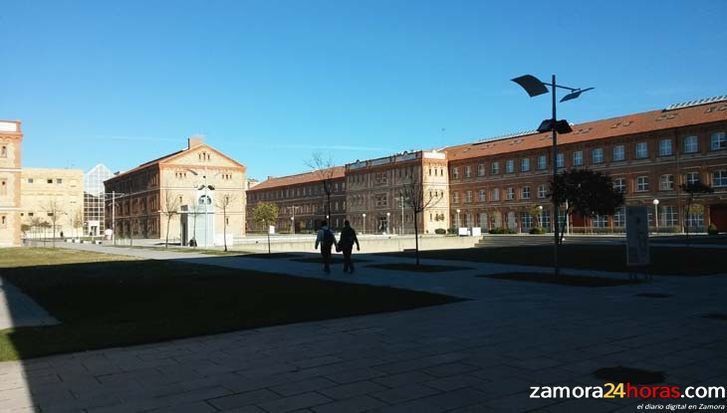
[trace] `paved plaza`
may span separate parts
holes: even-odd
[[[145,345],[47,357],[21,362],[0,362],[0,411],[173,412],[356,412],[363,411],[432,412],[543,411],[562,412],[636,411],[637,400],[529,399],[531,385],[604,385],[591,374],[598,368],[622,365],[666,372],[667,383],[683,386],[704,384],[721,385],[727,384],[727,330],[723,321],[704,318],[705,313],[727,313],[727,280],[724,276],[686,277],[655,277],[652,283],[603,288],[585,288],[485,279],[477,275],[523,269],[516,266],[428,260],[424,263],[455,265],[470,268],[456,272],[423,274],[367,268],[372,263],[401,262],[407,259],[367,255],[354,276],[342,273],[338,266],[329,277],[322,274],[319,265],[282,259],[259,259],[73,244],[77,248],[124,254],[149,259],[181,259],[189,262],[444,293],[468,299],[457,303],[406,311],[265,328]],[[660,293],[662,298],[636,296],[641,293]],[[597,274],[589,271],[567,271],[571,274]]]

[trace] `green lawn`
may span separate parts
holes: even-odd
[[[459,300],[452,297],[390,288],[351,284],[168,261],[137,260],[79,251],[28,248],[4,251],[0,260],[3,276],[31,296],[62,323],[56,326],[19,328],[0,331],[0,360],[22,359],[52,354],[162,341],[171,339],[298,322],[402,310],[453,302]]]
[[[417,265],[413,263],[388,263],[386,264],[377,264],[367,265],[367,267],[375,268],[398,271],[418,272],[427,273],[434,273],[467,270],[471,268],[457,266],[441,265],[429,265],[423,264]]]
[[[727,250],[721,249],[670,247],[652,247],[650,251],[652,264],[648,272],[658,275],[704,275],[722,273],[727,273],[725,262]],[[541,266],[553,266],[553,245],[534,246],[477,248],[421,251],[420,258],[515,264]],[[560,247],[560,265],[565,268],[579,268],[623,272],[629,271],[625,265],[626,253],[624,245],[566,245]],[[405,252],[389,254],[414,258],[414,253]]]
[[[619,286],[623,285],[638,284],[641,282],[636,280],[607,278],[603,277],[583,276],[561,275],[557,277],[550,273],[500,273],[498,274],[484,275],[480,276],[481,278],[514,281],[543,283],[554,284],[577,287],[590,287],[588,288]]]

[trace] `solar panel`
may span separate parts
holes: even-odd
[[[663,109],[667,111],[672,110],[679,109],[696,106],[714,103],[716,102],[727,101],[727,95],[716,96],[712,97],[678,103],[672,104]]]

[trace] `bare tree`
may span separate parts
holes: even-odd
[[[681,189],[688,194],[686,205],[684,212],[684,220],[687,245],[690,244],[689,234],[690,224],[690,214],[694,212],[696,206],[694,202],[697,197],[701,195],[705,195],[713,193],[714,189],[710,186],[699,181],[692,183],[685,183],[680,186]]]
[[[325,211],[326,218],[330,220],[331,206],[331,196],[333,184],[333,179],[335,171],[335,166],[332,157],[329,155],[324,157],[321,153],[317,152],[312,155],[311,160],[307,161],[306,165],[314,170],[314,172],[322,182],[325,195],[326,196]]]
[[[55,247],[56,229],[58,220],[61,213],[63,213],[57,200],[55,198],[46,202],[46,203],[43,207],[43,209],[47,214],[51,222],[52,230],[52,246]]]
[[[169,236],[170,224],[173,217],[179,213],[180,203],[181,205],[180,197],[171,193],[168,189],[165,193],[165,198],[162,213],[166,218],[165,248],[168,248],[169,240]]]
[[[420,173],[414,171],[405,181],[400,191],[400,195],[407,206],[413,211],[414,219],[415,245],[416,265],[420,265],[419,247],[418,218],[425,209],[432,207],[439,203],[443,197],[438,195],[438,191],[430,192],[425,193],[425,189],[420,177]]]
[[[83,224],[83,212],[82,208],[78,208],[75,213],[71,216],[71,224],[73,227],[75,233],[75,237],[78,238],[78,228],[82,228]]]
[[[226,239],[227,231],[227,222],[228,214],[230,206],[232,206],[235,199],[234,195],[224,194],[216,203],[216,207],[222,209],[223,217],[223,239],[224,251],[227,252],[228,250]]]

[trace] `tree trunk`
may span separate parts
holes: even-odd
[[[270,235],[269,227],[266,221],[265,224],[265,228],[267,236],[268,246],[268,253],[270,256],[271,252]]]
[[[171,215],[168,215],[166,231],[165,244],[165,248],[168,248],[169,236],[169,228],[171,219]]]
[[[227,207],[223,206],[223,239],[224,251],[227,252],[228,250],[226,240],[227,217],[226,214],[226,208]]]
[[[418,233],[418,224],[417,218],[418,214],[415,209],[414,214],[414,221],[415,243],[415,247],[416,265],[419,266],[420,264],[419,246]]]

